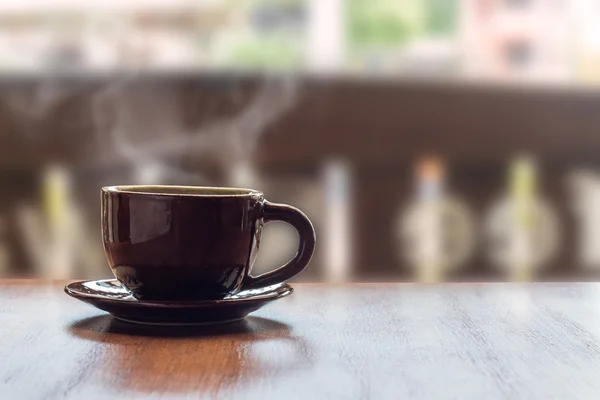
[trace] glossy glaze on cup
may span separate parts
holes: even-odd
[[[110,267],[115,277],[139,299],[164,300],[219,299],[238,291],[243,287],[264,286],[285,280],[297,274],[307,265],[314,250],[314,232],[308,220],[301,212],[288,206],[266,203],[261,192],[245,189],[232,189],[162,186],[124,186],[102,188],[102,231],[105,250]],[[260,236],[264,223],[275,219],[287,221],[298,228],[301,238],[301,246],[296,258],[282,268],[256,278],[250,277],[250,271],[255,260],[260,242]]]

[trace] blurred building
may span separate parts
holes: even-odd
[[[464,40],[464,58],[467,77],[482,77],[503,80],[558,81],[562,82],[571,79],[573,72],[572,48],[570,46],[573,41],[570,28],[573,23],[570,7],[571,2],[546,0],[462,0],[462,33]]]

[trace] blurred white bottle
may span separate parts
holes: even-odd
[[[75,267],[76,247],[76,240],[74,226],[75,222],[74,217],[75,207],[73,198],[71,174],[67,168],[53,164],[44,170],[43,183],[43,207],[48,236],[48,245],[45,262],[38,266],[38,274],[45,277],[58,278],[71,278]]]
[[[418,208],[415,224],[418,224],[418,237],[414,238],[414,255],[418,263],[417,273],[419,281],[434,281],[439,279],[444,267],[443,252],[442,221],[445,178],[445,172],[441,164],[436,160],[428,160],[419,165],[417,176],[417,196]]]
[[[51,165],[44,168],[42,177],[41,192],[41,207],[27,203],[19,204],[15,210],[16,232],[21,235],[21,239],[27,251],[35,276],[50,279],[62,279],[78,277],[98,276],[98,271],[103,269],[104,258],[96,232],[91,233],[73,192],[71,172],[66,168],[58,165]]]
[[[577,255],[579,264],[584,268],[588,270],[600,270],[600,177],[596,172],[592,171],[580,170],[572,173],[569,177],[570,194],[572,195],[572,200],[573,208],[577,218],[577,226],[578,232],[577,239]]]
[[[325,275],[326,281],[335,283],[347,281],[351,278],[353,267],[352,241],[353,237],[351,193],[351,171],[349,166],[346,162],[339,160],[329,160],[323,168],[323,179],[326,193],[325,198],[324,228],[323,243]]]
[[[402,210],[397,224],[397,235],[401,245],[399,255],[406,260],[413,270],[416,280],[423,282],[432,282],[444,280],[449,272],[454,271],[461,267],[471,254],[474,247],[474,225],[472,216],[465,202],[446,193],[445,186],[446,169],[440,159],[433,157],[426,157],[418,162],[416,170],[416,194],[408,207]]]
[[[554,256],[558,250],[559,240],[558,220],[554,211],[545,198],[538,193],[538,166],[532,158],[525,156],[519,156],[512,161],[509,170],[508,190],[492,207],[486,219],[486,230],[490,245],[488,253],[493,264],[501,269],[508,278],[513,281],[526,281],[533,280],[538,272],[542,270]]]

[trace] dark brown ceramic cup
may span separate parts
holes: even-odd
[[[192,300],[221,299],[240,290],[268,286],[288,280],[298,274],[308,265],[315,248],[315,232],[309,219],[299,210],[287,205],[269,203],[259,191],[247,189],[171,186],[136,186],[104,187],[101,192],[102,208],[102,232],[105,252],[111,269],[117,280],[137,298],[147,300]],[[250,272],[256,257],[264,224],[276,220],[287,222],[298,230],[299,236],[299,249],[295,257],[284,266],[260,276],[251,276]]]

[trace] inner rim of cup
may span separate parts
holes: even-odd
[[[210,197],[235,197],[258,196],[262,196],[262,193],[256,190],[243,188],[219,187],[191,186],[167,185],[122,185],[118,186],[113,186],[103,187],[102,190],[106,192],[118,193],[135,194],[161,195],[172,196],[187,196]]]

